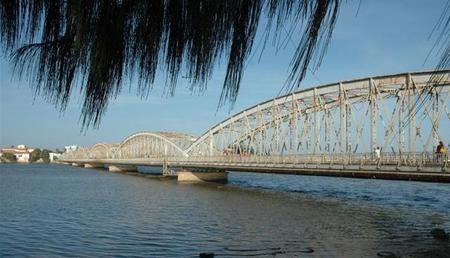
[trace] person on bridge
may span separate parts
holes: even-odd
[[[440,141],[436,149],[436,161],[437,163],[441,163],[442,159],[442,155],[445,148],[443,143],[444,142]]]
[[[376,158],[375,160],[377,165],[377,169],[381,168],[380,167],[381,155],[381,150],[379,146],[377,146],[375,150],[375,158]]]
[[[441,163],[443,163],[443,164],[447,162],[448,158],[448,148],[447,148],[443,145],[441,149],[440,150],[440,155]]]

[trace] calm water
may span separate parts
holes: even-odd
[[[429,233],[432,228],[438,227],[450,231],[450,185],[427,183],[298,176],[231,173],[229,185],[205,184],[181,184],[172,180],[164,181],[137,176],[111,173],[100,170],[87,169],[58,165],[0,165],[0,257],[13,256],[27,256],[50,257],[56,256],[93,257],[117,256],[150,257],[195,257],[204,252],[212,252],[218,257],[262,256],[291,257],[373,257],[390,254],[403,257],[450,257],[450,243],[433,239]]]

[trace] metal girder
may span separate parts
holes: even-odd
[[[324,153],[325,150],[332,151],[331,146],[336,145],[340,146],[341,153],[355,152],[360,147],[361,138],[371,139],[369,143],[364,142],[366,150],[373,150],[378,143],[378,133],[381,125],[379,107],[387,100],[402,96],[402,100],[396,110],[398,126],[389,133],[388,138],[396,137],[401,151],[405,151],[403,133],[405,125],[409,125],[408,144],[408,151],[414,151],[414,136],[416,132],[414,111],[411,107],[417,99],[417,95],[432,87],[439,88],[446,94],[449,90],[449,70],[438,72],[440,81],[433,81],[432,76],[437,73],[425,72],[407,73],[366,78],[330,84],[293,93],[260,103],[237,114],[223,121],[219,125],[210,129],[188,148],[187,152],[190,156],[203,155],[222,155],[223,150],[233,146],[239,146],[241,152],[243,146],[249,146],[247,152],[255,152],[260,155],[271,153],[284,153],[287,148],[291,154],[295,153],[294,149],[311,149],[310,153]],[[357,105],[365,105],[370,113],[370,129],[368,138],[364,136],[363,127],[359,124],[365,120],[357,116]],[[339,137],[339,142],[332,142],[333,125],[338,124],[332,118],[337,107],[340,111],[339,129],[334,126]],[[207,138],[208,145],[214,145],[215,152],[206,151],[204,142]],[[392,117],[385,116],[384,120],[391,120]],[[304,125],[292,121],[302,121]],[[220,142],[215,138],[221,138]]]
[[[360,167],[365,162],[374,162],[373,150],[377,146],[383,148],[384,162],[401,164],[408,159],[409,164],[423,164],[425,160],[434,161],[430,156],[437,142],[445,135],[439,130],[448,128],[450,117],[449,107],[450,85],[450,70],[436,72],[421,72],[397,74],[366,78],[329,84],[296,92],[260,103],[234,115],[210,129],[197,139],[187,134],[164,132],[140,132],[129,136],[116,146],[100,143],[88,148],[84,148],[63,155],[63,160],[83,160],[88,161],[98,159],[119,160],[150,160],[167,165],[171,162],[187,162],[194,160],[201,162],[226,162],[230,160],[236,163],[236,158],[241,161],[281,163],[322,163],[349,165],[354,164],[357,159]]]
[[[96,159],[103,159],[112,158],[118,146],[117,144],[103,143],[97,143],[90,148],[89,147],[88,154],[87,154],[89,158]]]
[[[114,158],[143,158],[148,157],[187,156],[187,153],[176,142],[191,141],[192,143],[195,138],[189,135],[165,132],[139,132],[126,137],[117,148],[114,154]]]

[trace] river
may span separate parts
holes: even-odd
[[[117,173],[110,173],[105,170],[80,168],[61,165],[34,165],[0,164],[0,257],[14,256],[57,257],[198,257],[200,253],[214,253],[215,257],[428,257],[450,257],[450,242],[436,239],[429,234],[431,229],[440,228],[450,231],[450,184],[341,178],[230,172],[229,184],[198,184],[178,183],[174,180],[162,180]]]

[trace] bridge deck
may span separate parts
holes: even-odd
[[[183,134],[164,132],[139,132],[126,137],[119,146],[100,144],[64,154],[60,159],[78,163],[94,163],[138,166],[163,166],[165,171],[170,167],[200,168],[273,173],[394,179],[449,182],[448,164],[450,160],[446,153],[450,115],[450,70],[441,70],[385,75],[338,82],[305,89],[258,103],[227,118],[209,129],[198,138]]]
[[[214,162],[176,161],[172,161],[167,164],[173,168],[177,168],[214,170],[221,169],[229,171],[242,172],[252,172],[263,173],[284,174],[339,177],[362,178],[399,180],[403,180],[450,183],[450,172],[443,172],[441,166],[436,165],[423,167],[421,171],[417,171],[417,167],[407,166],[398,167],[394,165],[385,165],[378,169],[376,165],[362,166],[358,165],[320,164],[280,164],[236,163]],[[158,161],[152,161],[147,159],[133,160],[120,160],[113,159],[109,160],[66,160],[66,162],[83,163],[93,163],[113,165],[155,166],[162,167],[164,162]]]

